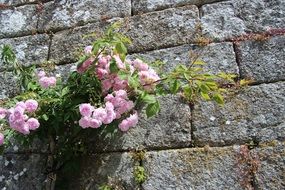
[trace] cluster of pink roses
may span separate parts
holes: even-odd
[[[0,108],[0,119],[8,118],[7,119],[7,120],[11,128],[25,135],[30,133],[30,130],[34,130],[38,128],[40,125],[39,121],[35,118],[29,118],[29,116],[25,113],[33,113],[37,110],[38,106],[38,102],[35,100],[30,99],[24,102],[22,101],[17,103],[14,107],[7,110],[3,108]],[[0,133],[0,145],[3,144],[4,139],[4,135]]]
[[[128,99],[127,94],[128,93],[124,90],[114,91],[114,96],[113,94],[109,94],[105,97],[104,102],[105,100],[105,107],[94,108],[93,106],[87,103],[82,104],[79,106],[79,110],[82,117],[79,121],[79,125],[83,128],[87,128],[89,127],[94,128],[98,128],[103,124],[110,124],[113,120],[121,118],[123,114],[125,114],[131,111],[134,107],[134,103]],[[122,131],[126,131],[131,127],[135,126],[137,124],[138,120],[138,116],[136,112],[132,115],[131,115],[120,123],[119,127]]]
[[[122,89],[126,89],[128,86],[127,80],[124,80],[120,79],[118,75],[110,72],[110,66],[111,56],[105,56],[107,57],[101,56],[98,61],[98,63],[96,69],[96,73],[97,77],[101,80],[103,92],[105,94],[111,89],[115,91],[121,90]],[[114,55],[113,57],[115,60],[118,68],[121,69],[125,69],[125,66],[118,55]]]
[[[104,100],[105,102],[105,107],[95,108],[91,105],[87,103],[81,104],[79,107],[82,118],[79,121],[79,125],[83,128],[97,128],[104,124],[109,124],[116,119],[120,119],[124,115],[130,112],[134,107],[134,103],[128,99],[128,95],[126,91],[129,87],[128,81],[127,79],[123,80],[115,73],[111,72],[110,68],[111,64],[115,62],[116,65],[119,70],[127,71],[131,75],[135,72],[137,72],[139,77],[139,81],[145,90],[150,91],[154,90],[156,83],[160,78],[155,71],[142,61],[138,59],[133,61],[127,60],[124,63],[121,59],[119,55],[98,55],[98,63],[95,63],[95,59],[92,55],[92,46],[87,46],[85,49],[85,53],[90,56],[90,57],[77,68],[77,72],[83,73],[93,64],[95,64],[95,74],[101,81],[103,94],[107,95]],[[123,131],[126,131],[130,128],[136,125],[138,121],[138,115],[136,111],[134,111],[134,114],[130,114],[126,119],[122,120],[118,127]],[[114,93],[108,94],[111,90]]]
[[[110,64],[112,59],[111,55],[105,56],[100,55],[99,58],[98,62],[96,66],[96,74],[97,76],[101,81],[103,92],[105,95],[111,88],[115,91],[127,88],[127,81],[125,80],[120,79],[117,74],[113,73],[111,73],[110,68]],[[96,58],[90,57],[77,68],[77,73],[82,73],[86,71],[93,63],[95,59]],[[125,66],[117,54],[112,57],[116,60],[117,68],[121,69],[125,68]],[[85,49],[86,54],[89,51]]]
[[[38,77],[40,86],[43,88],[48,88],[52,86],[55,86],[56,84],[56,78],[54,77],[47,77],[45,72],[44,71],[40,71],[40,73],[39,71],[37,75]]]
[[[95,59],[92,55],[76,69],[80,73],[84,73],[92,64],[96,64],[96,73],[97,77],[101,80],[103,92],[105,95],[110,90],[117,91],[123,89],[128,89],[128,81],[120,79],[117,74],[110,71],[110,66],[112,59],[114,60],[118,69],[126,71],[128,70],[131,76],[136,70],[138,73],[140,82],[144,89],[148,91],[152,91],[156,85],[156,81],[159,81],[160,79],[156,72],[145,63],[142,60],[136,59],[133,61],[127,60],[124,62],[121,60],[119,55],[112,55],[114,56],[109,55],[103,56],[104,55],[99,55],[98,63],[94,63]],[[85,49],[85,53],[90,56],[92,52],[92,46],[87,46]]]
[[[151,68],[145,63],[138,59],[137,59],[132,62],[132,63],[135,68],[139,71],[138,73],[141,86],[142,84],[144,88],[147,91],[151,91],[155,88],[156,84],[156,82],[160,80],[160,78],[155,71]]]

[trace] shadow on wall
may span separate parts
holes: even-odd
[[[79,158],[75,164],[75,166],[79,166],[78,170],[71,170],[59,173],[57,183],[56,189],[97,189],[102,185],[111,184],[119,189],[128,189],[132,190],[136,188],[138,184],[135,183],[134,168],[139,164],[137,159],[134,157],[135,153],[130,151],[143,150],[145,149],[152,150],[166,149],[172,147],[178,148],[189,147],[191,146],[191,126],[190,121],[191,115],[189,106],[182,102],[181,98],[174,96],[167,96],[160,98],[161,104],[161,111],[157,116],[150,119],[143,118],[144,113],[138,113],[141,115],[140,120],[137,126],[131,129],[126,133],[118,132],[111,138],[104,138],[107,136],[100,134],[100,130],[90,129],[90,133],[88,139],[88,151],[90,154]]]
[[[103,153],[101,154],[95,154],[82,156],[73,164],[77,164],[78,170],[68,169],[70,170],[61,171],[58,175],[55,189],[83,189],[90,190],[96,189],[96,190],[105,185],[110,185],[119,189],[126,189],[133,190],[136,186],[133,175],[133,170],[135,162],[131,156],[131,154],[125,153]]]

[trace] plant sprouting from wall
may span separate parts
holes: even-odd
[[[225,102],[223,96],[227,89],[223,88],[224,83],[234,83],[233,78],[236,76],[222,73],[216,75],[208,73],[203,70],[204,62],[198,59],[188,64],[179,64],[170,73],[158,74],[161,67],[160,62],[147,63],[139,59],[131,60],[127,59],[127,45],[131,43],[128,38],[118,32],[118,24],[114,24],[106,30],[105,34],[91,45],[86,47],[83,54],[80,58],[76,69],[70,73],[66,81],[47,73],[41,69],[35,70],[36,66],[24,67],[16,61],[15,55],[8,46],[4,46],[1,58],[8,67],[12,67],[14,74],[19,77],[23,92],[13,98],[7,100],[0,109],[0,121],[4,127],[0,128],[0,145],[8,146],[11,137],[30,144],[34,138],[49,140],[50,152],[53,156],[54,160],[51,172],[64,168],[75,156],[87,153],[88,139],[95,137],[91,131],[95,128],[103,132],[115,134],[119,132],[126,132],[138,123],[139,114],[138,110],[144,109],[148,118],[157,114],[160,109],[160,104],[156,97],[168,94],[178,94],[184,97],[187,101],[194,102],[201,99],[214,101],[221,105]],[[146,178],[145,171],[141,166],[135,169],[136,180],[141,184]]]

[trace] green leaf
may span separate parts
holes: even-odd
[[[188,74],[184,72],[183,74],[185,79],[188,81],[190,81],[190,77],[191,78]]]
[[[186,98],[191,99],[193,92],[192,88],[189,86],[185,86],[183,89],[184,94]]]
[[[146,108],[146,114],[148,118],[149,118],[157,114],[160,110],[160,105],[158,101],[154,102],[156,103],[149,104]]]
[[[217,86],[216,82],[205,82],[208,87],[213,90],[214,90],[218,89],[218,84]]]
[[[205,65],[206,63],[204,61],[200,60],[196,60],[193,64],[198,65]]]
[[[115,59],[112,59],[110,63],[110,69],[111,73],[117,73],[119,71],[119,67],[118,69]]]
[[[182,72],[187,70],[187,67],[184,65],[178,64],[180,65],[176,66],[174,70],[178,72]]]
[[[16,60],[16,56],[11,46],[5,44],[2,48],[1,59],[2,60],[4,64],[14,63]]]
[[[153,95],[146,94],[142,97],[142,101],[148,104],[151,104],[156,102],[156,97]]]
[[[252,82],[254,81],[250,80],[243,79],[239,81],[240,85],[241,86],[245,86],[251,83]]]
[[[169,93],[165,90],[165,89],[163,85],[163,83],[161,83],[157,85],[156,88],[156,95],[165,95]]]
[[[200,93],[203,99],[208,100],[210,100],[210,98],[208,94],[201,91]]]
[[[37,88],[37,84],[36,86],[33,82],[29,82],[27,86],[27,89],[30,90],[35,90]]]
[[[130,87],[135,88],[137,88],[140,84],[137,78],[138,77],[134,77],[130,76],[128,78],[128,85],[129,83]]]
[[[98,55],[97,54],[100,48],[101,47],[99,43],[97,42],[98,43],[94,43],[92,48],[92,52],[94,55]]]
[[[127,53],[127,49],[123,43],[121,42],[120,42],[116,44],[115,49],[119,54],[126,54]]]
[[[222,95],[218,93],[214,94],[213,97],[214,101],[221,105],[225,104],[224,103],[224,99]]]
[[[42,117],[46,122],[49,118],[48,115],[44,114],[43,113]]]
[[[204,93],[207,94],[210,90],[210,89],[206,84],[202,83],[200,86],[200,90]]]
[[[64,96],[68,94],[69,92],[69,87],[68,86],[64,88],[63,87],[61,94],[61,96]]]
[[[122,80],[124,80],[128,78],[128,74],[125,72],[121,70],[118,72],[119,79],[120,78]]]
[[[180,88],[180,86],[181,86],[179,81],[178,80],[174,80],[174,82],[170,84],[170,90],[172,94],[176,94]]]
[[[219,77],[226,80],[233,82],[233,79],[237,76],[234,74],[227,74],[223,72],[222,72],[218,74],[218,78]]]

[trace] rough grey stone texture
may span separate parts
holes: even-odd
[[[26,5],[24,6],[18,7],[11,9],[6,9],[0,10],[0,29],[1,27],[0,34],[0,38],[4,38],[22,35],[26,35],[31,34],[35,32],[37,28],[37,11],[35,5]]]
[[[227,98],[224,107],[220,107],[211,102],[203,102],[196,104],[193,113],[193,126],[195,129],[194,133],[195,139],[195,143],[199,145],[204,145],[209,144],[213,146],[229,144],[238,144],[248,142],[252,140],[261,141],[269,141],[275,139],[284,139],[284,132],[285,110],[285,82],[278,82],[278,83],[258,85],[246,88],[235,95],[232,95]]]
[[[5,154],[2,156],[0,156],[0,188],[8,190],[28,190],[33,189],[38,190],[42,189],[46,176],[44,175],[46,159],[44,155],[34,154],[29,155],[19,154]]]
[[[75,62],[78,60],[79,56],[79,52],[82,52],[85,46],[92,44],[95,40],[95,37],[85,38],[83,40],[83,36],[87,34],[94,33],[92,32],[99,34],[103,32],[105,27],[106,27],[107,23],[95,23],[93,24],[88,24],[82,27],[80,27],[70,30],[61,31],[55,34],[52,39],[52,43],[50,51],[50,60],[56,63],[70,63]]]
[[[169,9],[162,11],[140,15],[128,18],[122,21],[124,24],[122,30],[126,31],[126,35],[132,39],[133,45],[129,47],[130,51],[135,52],[160,48],[184,44],[194,38],[195,30],[195,26],[198,21],[198,8],[195,6],[186,6],[179,8]],[[76,51],[81,48],[82,49],[87,45],[91,44],[94,38],[82,39],[82,36],[91,33],[101,33],[108,24],[101,22],[87,25],[83,27],[79,27],[72,30],[68,30],[56,33],[53,38],[51,49],[51,57],[56,63],[61,62],[68,63],[76,61]],[[62,52],[66,52],[63,55]]]
[[[50,40],[48,35],[44,34],[40,34],[38,35],[28,36],[24,37],[12,38],[4,39],[0,39],[0,50],[2,49],[3,45],[10,45],[16,55],[16,57],[19,63],[25,66],[28,66],[34,64],[39,64],[45,62],[48,58],[48,52]],[[0,69],[9,68],[9,66],[5,65],[3,65],[3,63],[0,59]]]
[[[252,79],[256,82],[270,82],[280,80],[285,80],[285,40],[285,36],[278,37],[273,37],[266,41],[249,41],[241,42],[239,46],[241,76],[244,78],[248,78]]]
[[[250,1],[246,0],[234,0],[230,1],[210,4],[202,6],[202,15],[201,19],[203,31],[203,34],[210,38],[219,39],[226,39],[234,37],[250,32],[262,32],[267,30],[270,28],[284,28],[285,24],[285,2],[282,0],[266,1],[268,0],[254,0]]]
[[[71,64],[69,64],[56,66],[54,72],[53,70],[52,74],[58,77],[61,77],[64,81],[67,80],[71,72],[72,72],[77,68],[77,64],[75,63]]]
[[[193,40],[197,34],[196,27],[198,23],[199,12],[197,7],[193,5],[183,6],[185,7],[176,8],[172,8],[161,11],[149,13],[132,17],[128,20],[126,25],[129,29],[126,34],[133,40],[133,44],[130,46],[130,50],[135,52],[142,51],[152,49],[156,49],[160,48],[184,44]]]
[[[184,190],[195,189],[207,189],[211,190],[224,189],[242,189],[239,182],[238,175],[235,170],[236,159],[235,157],[236,153],[232,147],[225,147],[221,148],[210,148],[206,149],[202,148],[174,150],[168,150],[156,152],[146,152],[146,159],[143,165],[146,169],[149,176],[147,180],[143,185],[143,190],[159,190],[163,189],[167,190],[176,189]]]
[[[191,117],[190,110],[189,106],[181,101],[179,97],[171,96],[160,98],[161,106],[161,111],[156,117],[149,119],[145,119],[144,113],[140,113],[140,118],[139,122],[137,126],[131,129],[126,133],[118,132],[113,138],[109,139],[104,139],[104,136],[99,134],[93,136],[95,137],[89,140],[91,144],[96,143],[96,146],[90,146],[91,151],[114,151],[125,150],[148,149],[168,148],[181,147],[189,147],[191,144],[191,126],[190,121]]]
[[[131,0],[113,0],[109,1],[101,0],[88,0],[74,1],[56,0],[56,1],[44,4],[43,14],[40,15],[39,26],[39,30],[58,30],[71,27],[78,25],[82,25],[90,22],[99,21],[103,20],[107,18],[118,17],[125,17],[131,15]]]
[[[11,72],[0,72],[0,99],[6,99],[6,98],[14,96],[19,93],[20,89],[20,87],[17,83],[16,77],[15,79],[13,75]]]
[[[254,152],[256,152],[259,158],[260,164],[257,172],[255,175],[255,177],[258,189],[270,189],[274,190],[285,189],[285,156],[284,158],[285,152],[285,143],[283,142],[276,142],[276,144],[274,145],[264,147],[255,149]]]
[[[238,68],[236,61],[235,54],[232,43],[226,42],[222,43],[213,43],[209,45],[204,47],[198,46],[185,45],[176,47],[152,51],[140,54],[133,54],[129,57],[133,59],[136,58],[140,58],[146,61],[152,62],[158,60],[165,62],[165,66],[164,70],[170,72],[177,64],[182,63],[188,65],[196,56],[191,56],[189,52],[195,53],[198,57],[198,60],[203,60],[206,64],[203,68],[208,72],[215,73],[224,72],[237,74],[239,73]]]
[[[100,186],[110,184],[116,185],[118,189],[131,190],[135,190],[136,186],[137,186],[134,180],[134,176],[133,174],[135,163],[132,157],[132,154],[128,153],[111,153],[107,154],[97,154],[89,156],[82,158],[80,171],[66,180],[70,180],[70,183],[67,183],[67,181],[62,181],[62,183],[68,184],[68,188],[65,189],[79,189],[98,190]]]
[[[222,0],[134,0],[136,1],[132,1],[133,11],[136,14],[145,12],[149,12],[157,10],[159,10],[171,7],[181,6],[190,4],[195,5],[199,5],[199,6],[207,3],[211,3],[220,1],[224,1]]]
[[[16,153],[24,153],[22,154],[34,153],[38,154],[43,153],[47,153],[49,149],[48,149],[49,147],[47,139],[34,139],[31,143],[31,144],[23,146],[19,141],[17,141],[14,139],[10,139],[11,146],[5,148],[4,153],[11,154]],[[20,135],[22,135],[21,133]]]

